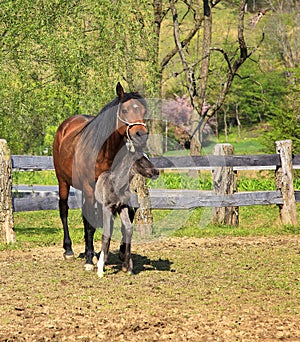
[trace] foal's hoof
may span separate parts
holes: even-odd
[[[72,252],[65,252],[63,255],[65,260],[68,261],[70,261],[74,259],[74,253]]]
[[[84,267],[86,271],[93,271],[94,269],[94,265],[92,264],[85,264]]]
[[[125,273],[130,276],[134,275],[133,270],[131,269],[126,268],[128,267],[122,266],[122,271]]]

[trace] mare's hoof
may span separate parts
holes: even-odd
[[[96,252],[95,255],[94,255],[92,260],[94,264],[98,264],[97,263],[99,259],[99,256],[97,256]]]
[[[72,252],[65,252],[63,255],[65,260],[68,261],[70,261],[74,259],[74,253]]]
[[[83,259],[86,257],[86,253],[85,252],[81,252],[78,256],[78,258]]]
[[[93,271],[94,269],[94,265],[92,264],[85,264],[84,267],[86,271]]]
[[[99,259],[100,253],[98,253],[94,252],[93,255],[93,262],[96,263],[97,263],[98,259]],[[86,257],[86,252],[82,252],[77,256],[81,259],[87,258]]]

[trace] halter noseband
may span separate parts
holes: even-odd
[[[126,125],[126,134],[127,138],[126,145],[127,149],[131,152],[135,152],[135,148],[132,140],[129,133],[129,129],[136,125],[141,125],[145,127],[146,127],[146,123],[142,122],[129,122],[125,120],[120,117],[120,111],[121,103],[119,103],[117,113],[117,120],[121,120],[120,121]],[[118,126],[118,121],[117,122],[117,128]]]

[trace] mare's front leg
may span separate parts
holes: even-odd
[[[72,243],[69,232],[68,223],[68,198],[70,186],[66,183],[59,182],[59,208],[60,216],[63,227],[64,234],[63,243],[63,247],[65,251],[64,253],[64,257],[67,261],[74,258],[74,253],[72,249]]]
[[[103,277],[105,265],[107,262],[109,250],[111,238],[113,231],[113,218],[112,211],[108,208],[104,206],[103,206],[102,210],[103,214],[103,226],[102,241],[102,245],[99,259],[97,265],[97,269],[98,267],[97,273],[99,277]]]
[[[128,206],[125,206],[121,208],[120,213],[120,217],[122,224],[122,243],[120,247],[120,256],[123,262],[122,269],[125,272],[130,275],[133,274],[133,263],[131,253],[131,243],[133,231],[133,227],[132,222],[130,218],[130,210]]]

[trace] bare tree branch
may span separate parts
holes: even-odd
[[[194,74],[193,70],[190,68],[188,63],[185,57],[185,54],[181,45],[179,29],[178,16],[174,1],[175,0],[170,0],[170,8],[172,13],[174,33],[174,38],[176,46],[177,47],[185,74],[186,78],[187,86],[189,93],[191,99],[193,99],[196,89],[195,90]]]
[[[186,47],[199,30],[204,19],[204,16],[199,16],[195,11],[194,18],[194,27],[190,30],[185,39],[182,40],[180,44],[181,48],[182,48]],[[175,46],[162,60],[160,64],[161,71],[162,70],[163,70],[174,56],[178,53],[178,46]]]
[[[220,48],[219,48],[213,47],[215,48],[211,48],[211,51],[217,51],[222,53],[224,58],[226,62],[230,73],[233,73],[231,62],[228,55],[224,49]]]

